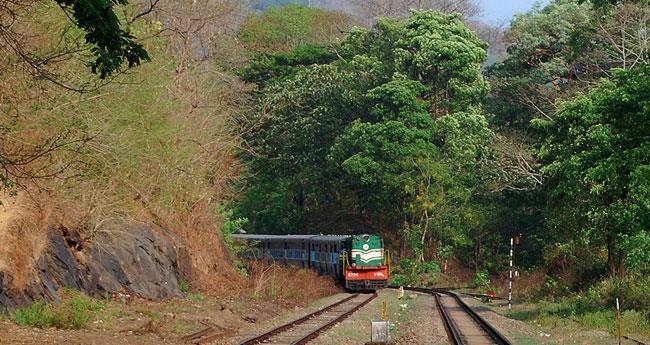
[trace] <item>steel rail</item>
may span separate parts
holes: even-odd
[[[457,294],[448,291],[440,292],[454,297],[461,307],[478,323],[480,327],[488,333],[490,337],[494,340],[500,345],[512,345],[510,341],[488,322],[463,301]]]
[[[214,332],[216,330],[212,327],[209,327],[194,333],[181,337],[181,341],[186,342],[198,341],[205,337],[209,334]]]
[[[315,338],[321,333],[326,330],[332,327],[352,314],[367,304],[372,300],[377,297],[376,291],[372,296],[368,298],[364,301],[336,318],[317,329],[313,332],[308,334],[302,338],[291,344],[293,345],[303,345]]]
[[[437,308],[441,316],[446,330],[451,340],[454,345],[458,345],[462,344],[462,339],[460,334],[455,326],[452,321],[446,310],[442,305],[440,301],[438,293],[432,293],[436,302]]]
[[[239,343],[239,345],[252,345],[261,343],[276,335],[280,334],[292,328],[316,317],[338,306],[342,305],[360,295],[356,293],[337,302],[316,311],[300,318],[277,327],[260,335],[245,340]],[[360,303],[349,311],[344,313],[333,320],[328,322],[323,326],[322,326],[293,343],[294,344],[303,344],[317,336],[321,332],[331,327],[353,313],[376,297],[376,293],[369,298]]]
[[[455,344],[461,345],[465,344],[460,331],[453,322],[439,300],[438,295],[443,294],[453,297],[459,305],[487,334],[493,340],[500,345],[512,345],[512,343],[488,322],[464,302],[457,294],[445,289],[412,287],[404,287],[404,290],[433,294],[438,308],[452,342]]]

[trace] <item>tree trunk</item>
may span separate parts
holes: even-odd
[[[620,279],[624,279],[626,271],[625,269],[626,253],[622,250],[624,249],[619,249],[618,256],[619,256],[618,269],[618,276]]]
[[[426,209],[424,213],[425,219],[424,230],[423,228],[421,239],[422,250],[419,260],[422,264],[425,260],[424,253],[426,247],[425,245],[425,241],[428,228],[429,219],[427,210]]]
[[[474,263],[475,268],[475,272],[477,272],[479,271],[479,267],[480,253],[481,245],[480,241],[478,241],[475,248]]]
[[[610,276],[610,277],[614,277],[616,273],[616,269],[614,259],[614,251],[613,240],[611,236],[612,235],[607,235],[606,239],[607,247],[607,262],[608,272]]]

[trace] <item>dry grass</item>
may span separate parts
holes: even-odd
[[[448,261],[447,273],[441,276],[442,279],[438,282],[438,286],[443,287],[462,287],[472,285],[472,279],[475,273],[473,269],[468,267],[454,258],[453,258]]]
[[[0,193],[0,271],[11,273],[10,289],[24,289],[30,281],[34,263],[39,257],[45,245],[47,236],[47,226],[50,210],[44,210],[32,199],[25,193],[20,193],[16,196],[10,196],[6,193]]]
[[[520,273],[518,277],[514,277],[513,286],[513,299],[520,299],[530,294],[531,291],[539,290],[546,282],[547,276],[545,272],[541,270],[536,270],[536,271]],[[494,288],[495,286],[500,296],[507,296],[508,292],[508,272],[506,272],[496,277],[491,277],[491,283]]]
[[[51,138],[61,138],[56,144],[75,143],[53,149],[34,161],[13,170],[18,176],[11,176],[20,195],[25,190],[38,190],[38,203],[61,205],[54,216],[34,205],[17,207],[10,205],[0,212],[0,221],[11,225],[0,225],[0,266],[17,274],[13,281],[23,284],[29,275],[31,264],[40,253],[40,247],[16,240],[44,233],[47,228],[47,219],[79,232],[85,240],[115,221],[148,222],[173,231],[177,238],[170,238],[189,260],[180,263],[186,279],[190,281],[193,289],[205,291],[221,291],[224,284],[242,284],[229,263],[219,229],[220,220],[219,205],[230,196],[230,186],[240,170],[234,154],[239,139],[232,129],[234,118],[247,103],[246,86],[228,69],[219,69],[212,60],[218,57],[192,55],[198,51],[210,54],[218,47],[227,27],[236,15],[237,2],[204,0],[192,6],[161,5],[152,17],[134,23],[130,29],[143,41],[153,61],[116,77],[115,81],[95,91],[81,94],[69,91],[31,75],[15,54],[6,54],[0,41],[0,137],[0,157],[20,157],[38,152],[39,145]],[[22,12],[15,30],[29,32],[22,42],[27,50],[46,52],[64,48],[55,44],[79,33],[73,29],[61,38],[62,32],[71,25],[60,9],[46,4],[36,4]],[[64,82],[74,84],[93,79],[79,55],[73,54],[47,64]],[[244,60],[241,49],[232,53],[220,51],[218,58],[237,64]],[[161,32],[156,16],[164,19],[175,29]],[[202,50],[194,45],[200,41]]]
[[[305,306],[317,299],[337,293],[342,291],[341,287],[337,284],[333,278],[329,276],[320,276],[315,272],[311,270],[280,266],[274,263],[270,264],[259,262],[252,262],[247,266],[250,273],[250,278],[245,281],[246,285],[244,290],[253,300],[274,301],[289,305],[296,305]]]

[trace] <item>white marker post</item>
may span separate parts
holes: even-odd
[[[619,298],[616,298],[617,319],[618,323],[618,335],[619,345],[621,345],[622,332],[621,331],[621,316],[620,311]]]
[[[512,294],[513,274],[513,264],[514,244],[514,238],[511,237],[510,242],[510,263],[509,280],[509,284],[508,305],[508,309],[511,310],[512,308]]]

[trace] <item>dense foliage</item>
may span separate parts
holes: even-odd
[[[116,5],[128,5],[128,0],[55,0],[60,7],[72,18],[77,26],[85,31],[85,41],[91,45],[90,49],[96,60],[90,64],[93,73],[97,73],[102,79],[120,70],[125,60],[129,68],[138,65],[143,61],[150,61],[149,55],[142,45],[135,42],[134,37],[124,30],[120,25],[120,21],[113,8]]]
[[[650,67],[646,65],[630,71],[616,71],[612,81],[603,81],[599,87],[560,106],[555,121],[540,123],[547,133],[539,154],[545,164],[542,170],[548,177],[547,183],[552,201],[550,215],[551,225],[565,233],[581,241],[591,241],[607,245],[609,264],[619,263],[618,271],[622,276],[626,252],[636,246],[625,247],[623,243],[625,238],[638,238],[641,243],[650,226]]]
[[[495,273],[505,262],[509,237],[522,233],[518,263],[525,268],[543,267],[551,275],[570,276],[562,283],[582,288],[609,270],[623,275],[625,264],[635,272],[645,272],[648,252],[647,154],[647,27],[650,10],[645,2],[593,3],[574,0],[556,0],[515,17],[504,35],[507,51],[503,59],[481,70],[486,58],[485,47],[457,16],[421,11],[405,19],[379,19],[372,29],[353,29],[339,43],[325,47],[310,45],[253,59],[241,72],[243,79],[257,83],[257,110],[245,122],[255,124],[245,137],[247,148],[242,156],[247,168],[243,194],[236,205],[238,215],[249,219],[247,231],[275,233],[373,231],[382,233],[395,248],[424,262],[431,257],[446,261],[453,257],[477,269],[486,268]]]
[[[324,55],[322,49],[297,50],[293,53],[260,57],[243,70],[243,75],[260,86],[258,113],[250,120],[258,125],[245,137],[248,148],[243,157],[248,163],[249,170],[244,195],[238,205],[239,215],[249,219],[248,231],[275,233],[375,231],[393,239],[394,245],[403,241],[423,259],[426,243],[441,241],[470,248],[470,259],[479,265],[484,236],[481,219],[487,218],[490,210],[478,200],[489,179],[481,174],[493,135],[481,111],[482,100],[489,89],[480,72],[481,63],[486,59],[485,45],[454,15],[446,15],[430,11],[421,11],[404,20],[383,19],[371,30],[355,29],[335,48],[336,55]],[[298,56],[304,64],[294,64]]]
[[[531,175],[545,174],[536,178],[533,186],[511,191],[503,204],[525,233],[524,251],[531,242],[545,247],[535,255],[551,274],[569,276],[565,284],[582,287],[597,279],[606,272],[623,274],[627,252],[634,253],[634,263],[642,256],[639,252],[648,231],[647,216],[640,213],[646,201],[647,159],[642,158],[648,142],[647,125],[643,109],[647,103],[647,79],[648,47],[646,34],[650,17],[650,7],[643,1],[600,2],[556,0],[544,7],[516,17],[505,34],[508,46],[507,57],[487,69],[487,75],[493,89],[487,104],[493,128],[509,139],[509,150],[520,153]],[[521,201],[517,207],[509,203],[514,200]],[[526,158],[530,151],[538,153]],[[602,77],[612,81],[600,81]]]
[[[282,7],[271,7],[259,14],[252,12],[247,16],[239,28],[237,36],[250,52],[273,52],[286,51],[307,44],[325,44],[333,40],[337,37],[341,37],[345,31],[349,30],[353,23],[353,19],[349,16],[340,12],[329,11],[321,9],[288,4]]]
[[[186,239],[200,267],[221,267],[214,243],[237,249],[228,236],[241,229],[262,233],[332,233],[377,232],[402,258],[398,281],[434,283],[438,272],[463,266],[476,272],[475,283],[487,287],[491,275],[505,271],[510,237],[522,234],[515,256],[516,267],[542,272],[541,292],[557,295],[594,286],[593,295],[607,302],[616,293],[647,305],[648,279],[634,279],[650,274],[650,128],[650,77],[648,35],[650,8],[647,1],[606,1],[554,0],[515,17],[502,36],[507,52],[490,65],[479,27],[470,23],[475,1],[421,1],[418,5],[442,11],[407,11],[416,2],[385,0],[354,2],[366,9],[373,28],[356,28],[353,18],[341,13],[293,5],[273,8],[270,1],[258,2],[263,12],[243,11],[239,1],[176,2],[161,10],[162,2],[126,4],[123,0],[55,0],[65,12],[39,1],[0,18],[0,30],[12,29],[16,49],[1,40],[0,70],[0,186],[15,190],[46,189],[74,225],[90,233],[112,218],[146,219],[174,230]],[[119,81],[79,95],[69,85],[86,85],[110,75]],[[124,75],[116,72],[148,60],[148,51],[154,60]],[[448,13],[452,4],[466,4],[464,15]],[[628,277],[602,281],[607,274]],[[89,66],[94,75],[79,77]],[[375,9],[388,17],[375,20]],[[133,36],[148,38],[138,44]],[[211,230],[222,223],[221,232]]]

